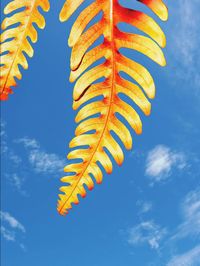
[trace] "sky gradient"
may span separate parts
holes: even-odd
[[[74,135],[75,125],[74,118],[76,114],[72,109],[72,99],[73,85],[68,82],[70,51],[67,42],[69,31],[77,13],[66,23],[59,23],[58,16],[64,0],[51,1],[51,11],[45,14],[47,25],[44,31],[39,31],[39,42],[34,45],[35,55],[29,62],[29,69],[23,72],[23,78],[7,102],[1,103],[1,225],[2,247],[1,266],[80,266],[200,266],[200,260],[200,107],[200,54],[199,50],[200,32],[199,27],[200,19],[198,15],[200,7],[199,0],[165,1],[169,9],[169,20],[165,23],[159,21],[147,8],[142,8],[158,21],[167,36],[167,46],[164,50],[168,66],[163,69],[142,55],[135,55],[151,72],[156,84],[156,97],[152,102],[152,113],[150,117],[142,116],[144,133],[140,136],[133,135],[133,151],[125,151],[125,161],[120,168],[115,163],[112,175],[104,175],[103,184],[95,187],[79,205],[74,207],[66,217],[60,217],[56,210],[58,190],[61,184],[59,180],[63,175],[63,167],[67,164],[66,155],[69,151],[68,144]],[[139,3],[131,3],[125,0],[120,2],[133,8],[141,7]],[[5,6],[8,1],[2,0],[1,7]]]

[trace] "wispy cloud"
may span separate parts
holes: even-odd
[[[33,170],[38,173],[49,174],[54,174],[62,171],[65,164],[65,161],[62,159],[56,154],[52,153],[48,153],[41,148],[39,143],[37,140],[26,137],[14,141],[17,143],[22,143],[26,149],[28,153],[28,160]]]
[[[162,250],[166,250],[167,249],[171,251],[171,254],[174,254],[174,250],[176,250],[175,254],[167,264],[167,266],[199,266],[200,250],[200,245],[199,245],[192,249],[180,255],[177,251],[180,243],[195,243],[199,240],[200,236],[200,186],[194,190],[189,192],[182,201],[180,205],[181,215],[182,213],[182,219],[173,232],[169,232],[168,237],[163,244]]]
[[[0,215],[2,222],[6,222],[11,228],[20,230],[21,232],[25,233],[26,230],[25,229],[23,225],[15,218],[7,212],[0,211]]]
[[[177,239],[181,239],[186,237],[191,236],[197,237],[200,236],[200,188],[195,189],[197,190],[192,191],[188,194],[184,200],[181,205],[181,207],[183,219],[182,223],[178,226],[177,231],[172,238],[173,240]]]
[[[190,1],[184,0],[181,0],[177,1],[178,8],[176,10],[178,13],[180,19],[176,21],[179,24],[175,26],[176,33],[174,36],[176,46],[178,48],[176,52],[177,56],[179,55],[182,62],[185,66],[187,66],[195,61],[195,56],[197,55],[196,50],[197,49],[199,45],[198,40],[199,42],[199,38],[198,33],[199,29],[198,25],[200,21],[199,16],[194,16],[194,14],[197,14],[199,6],[199,1],[197,0]],[[177,27],[179,27],[179,30],[177,30]]]
[[[16,237],[17,236],[19,236],[19,234],[25,234],[26,232],[26,230],[24,226],[14,217],[9,213],[7,212],[0,211],[1,225],[1,234],[3,238],[7,241],[15,242],[17,240]],[[19,244],[22,245],[24,244]]]
[[[21,143],[23,144],[25,148],[34,149],[40,149],[40,144],[35,139],[27,138],[29,137],[25,137],[15,140],[16,143]]]
[[[144,214],[152,210],[153,206],[152,202],[148,201],[144,201],[138,200],[140,201],[137,201],[136,205],[138,206],[139,210],[139,214]]]
[[[2,236],[5,240],[14,242],[15,240],[15,233],[14,232],[7,229],[3,226],[1,226],[1,234]]]
[[[33,138],[25,137],[13,140],[9,139],[6,133],[6,125],[4,121],[1,121],[1,139],[2,165],[4,168],[4,175],[9,183],[19,192],[23,195],[27,195],[27,193],[24,189],[24,185],[26,180],[31,173],[41,174],[44,176],[52,175],[56,175],[62,172],[64,167],[66,163],[66,160],[62,159],[59,155],[45,151],[37,140]]]
[[[5,129],[6,125],[4,121],[1,120],[0,123],[0,138],[1,150],[1,154],[2,154],[6,153],[8,149],[7,142],[7,137]]]
[[[183,254],[178,254],[179,241],[185,239],[187,242],[189,239],[195,243],[200,237],[200,186],[194,190],[190,191],[184,198],[181,202],[180,207],[182,218],[181,222],[179,223],[173,231],[171,231],[167,228],[155,223],[154,220],[145,220],[128,229],[127,231],[127,241],[130,245],[137,246],[141,246],[148,245],[150,248],[158,251],[160,255],[160,259],[164,259],[166,255],[166,248],[168,251],[168,257],[176,251],[175,255],[168,262],[165,266],[198,266],[200,255],[200,245],[191,250]],[[139,201],[137,204],[145,213],[152,209],[152,204],[148,204],[148,202],[143,201]],[[162,252],[165,250],[165,253]]]
[[[173,168],[175,168],[181,170],[183,169],[187,166],[186,157],[183,153],[174,151],[168,147],[163,145],[158,145],[150,151],[149,152],[147,156],[145,174],[151,178],[152,184],[166,180],[171,174]]]
[[[55,154],[51,153],[47,153],[43,151],[39,150],[32,150],[29,155],[29,161],[33,168],[37,173],[52,174],[54,174],[62,171],[65,164],[65,161],[59,158],[59,156]]]
[[[167,233],[167,230],[164,228],[162,228],[153,221],[151,220],[149,221],[141,222],[141,223],[133,227],[128,230],[128,238],[127,240],[130,245],[134,245],[134,246],[146,244],[150,246],[150,248],[157,250],[159,249],[160,245],[160,243],[163,239]]]
[[[174,66],[174,71],[178,76],[181,80],[189,79],[190,83],[200,88],[200,75],[198,70],[200,66],[199,62],[200,60],[198,51],[199,47],[200,37],[200,32],[199,28],[200,20],[199,13],[200,5],[199,0],[188,1],[186,0],[179,0],[174,3],[171,9],[171,16],[174,15],[174,20],[171,20],[172,26],[169,25],[170,32],[168,46],[169,44],[169,52],[171,53],[172,59],[177,62],[178,66]]]
[[[2,170],[4,174],[4,175],[13,187],[15,187],[20,193],[24,193],[23,189],[22,191],[22,185],[24,180],[25,179],[18,176],[15,171],[20,169],[21,163],[22,163],[22,159],[14,150],[8,143],[8,137],[6,133],[6,123],[3,121],[1,121],[1,169],[4,168],[4,170]]]
[[[22,187],[24,180],[25,179],[21,177],[16,173],[14,173],[9,176],[10,180],[17,189],[17,190],[22,191]]]
[[[194,248],[183,254],[174,256],[167,264],[167,266],[197,266],[199,265],[200,257],[200,245],[199,245]]]
[[[14,164],[19,165],[22,161],[22,159],[17,155],[12,152],[9,153],[9,158]]]

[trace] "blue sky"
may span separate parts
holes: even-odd
[[[29,71],[23,71],[23,78],[7,102],[1,103],[1,142],[2,146],[1,183],[1,199],[2,207],[1,216],[2,254],[1,258],[2,266],[80,266],[196,266],[200,265],[200,127],[199,123],[200,111],[200,75],[198,71],[200,62],[199,41],[199,25],[200,19],[198,15],[200,4],[198,0],[189,1],[185,0],[165,1],[169,8],[169,22],[160,24],[167,35],[167,45],[165,52],[168,66],[161,68],[143,57],[138,57],[150,70],[155,79],[157,94],[152,103],[152,115],[147,118],[143,116],[143,134],[139,136],[133,135],[134,147],[132,152],[125,151],[125,161],[121,167],[115,165],[113,175],[105,175],[103,184],[95,187],[79,205],[74,207],[67,217],[58,216],[56,209],[57,196],[63,167],[67,162],[68,144],[74,133],[75,125],[74,121],[75,113],[71,110],[73,85],[68,82],[70,49],[66,45],[71,24],[75,17],[62,24],[58,21],[58,13],[64,1],[51,1],[51,11],[46,15],[47,25],[45,31],[40,31],[38,44],[34,45],[36,55],[29,62]],[[0,4],[4,6],[9,1],[5,0]],[[133,3],[133,8],[138,7],[139,3]]]

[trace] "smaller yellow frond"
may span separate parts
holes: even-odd
[[[12,93],[12,87],[16,86],[16,82],[15,78],[20,79],[22,78],[22,75],[18,65],[21,65],[24,69],[28,69],[28,63],[25,54],[32,58],[34,52],[32,46],[28,38],[29,37],[32,43],[36,42],[38,38],[37,30],[35,28],[34,23],[42,30],[45,26],[45,20],[43,16],[39,11],[38,8],[41,7],[43,11],[47,12],[50,8],[48,0],[13,0],[5,7],[4,11],[5,15],[8,15],[3,21],[1,26],[3,31],[0,37],[1,44],[0,45],[1,62],[0,73],[0,99],[5,101],[8,97],[8,95]]]

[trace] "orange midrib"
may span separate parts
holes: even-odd
[[[17,57],[20,49],[23,43],[23,41],[26,37],[28,35],[26,35],[28,27],[30,23],[30,19],[32,15],[32,12],[35,8],[36,0],[34,0],[33,4],[31,8],[30,14],[27,20],[27,24],[26,22],[25,27],[24,33],[23,33],[19,43],[19,47],[17,49],[13,58],[13,60],[8,72],[3,88],[2,92],[0,93],[4,94],[3,93],[7,87],[6,88],[6,84],[9,78],[10,74],[11,71]],[[20,28],[21,23],[19,26]],[[25,13],[25,10],[24,11]]]
[[[115,64],[115,54],[114,35],[114,24],[113,17],[114,11],[113,0],[109,0],[111,8],[110,7],[110,12],[109,16],[110,18],[111,32],[110,36],[112,55],[111,61],[112,63],[112,77],[110,95],[110,100],[108,106],[108,111],[106,119],[104,128],[103,129],[100,137],[95,149],[94,150],[92,154],[90,159],[83,170],[82,174],[81,175],[76,182],[70,194],[62,205],[59,210],[59,213],[61,213],[68,201],[70,199],[78,185],[82,177],[86,171],[92,160],[96,152],[100,145],[104,134],[108,124],[108,121],[110,117],[111,110],[113,97],[114,91],[115,85],[114,87],[116,77]]]

